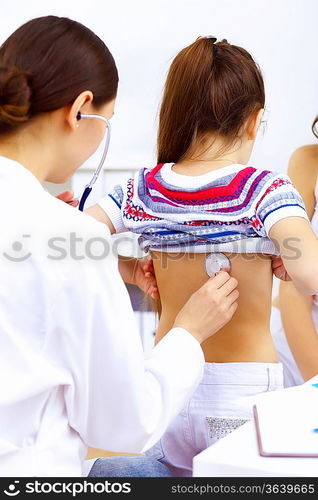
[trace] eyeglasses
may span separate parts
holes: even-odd
[[[99,164],[94,173],[90,182],[86,185],[82,195],[80,199],[79,206],[79,211],[83,211],[85,203],[92,190],[92,188],[98,177],[105,161],[108,151],[111,133],[111,127],[109,121],[104,117],[100,115],[90,114],[81,114],[80,111],[77,115],[77,119],[79,120],[83,118],[95,118],[100,120],[106,123],[107,128],[105,144],[102,157]]]

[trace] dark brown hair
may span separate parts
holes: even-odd
[[[52,16],[46,16],[31,20],[16,30],[3,44],[0,48],[0,134],[12,131],[21,123],[41,113],[53,111],[72,103],[83,90],[91,90],[93,94],[93,104],[97,107],[111,100],[116,96],[118,84],[118,73],[113,57],[102,40],[85,26],[68,18]]]
[[[199,38],[189,46],[185,48],[176,56],[171,65],[166,82],[159,120],[158,145],[158,163],[175,162],[191,157],[193,150],[200,140],[204,140],[208,133],[213,133],[223,138],[226,144],[231,144],[238,138],[242,126],[252,113],[264,107],[265,101],[264,85],[261,71],[249,53],[243,48],[230,44],[225,40],[215,43],[210,38]]]
[[[318,138],[318,132],[317,127],[318,119],[318,115],[317,115],[312,125],[312,131],[314,135]]]

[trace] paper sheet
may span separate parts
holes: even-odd
[[[264,398],[256,403],[254,407],[254,414],[260,451],[260,455],[277,456],[318,456],[318,384],[309,383],[303,385],[284,390],[271,393],[269,397]]]

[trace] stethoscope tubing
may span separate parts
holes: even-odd
[[[102,120],[106,125],[107,127],[105,144],[101,160],[92,177],[89,183],[85,187],[79,203],[79,211],[83,211],[85,203],[88,197],[92,190],[92,188],[96,181],[104,164],[107,154],[109,147],[111,133],[111,129],[110,122],[104,117],[100,115],[90,114],[81,114],[79,119],[84,118],[94,118]]]

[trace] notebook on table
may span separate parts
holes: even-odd
[[[274,392],[256,402],[253,408],[259,451],[260,455],[266,457],[318,457],[318,383],[307,383],[300,386]]]

